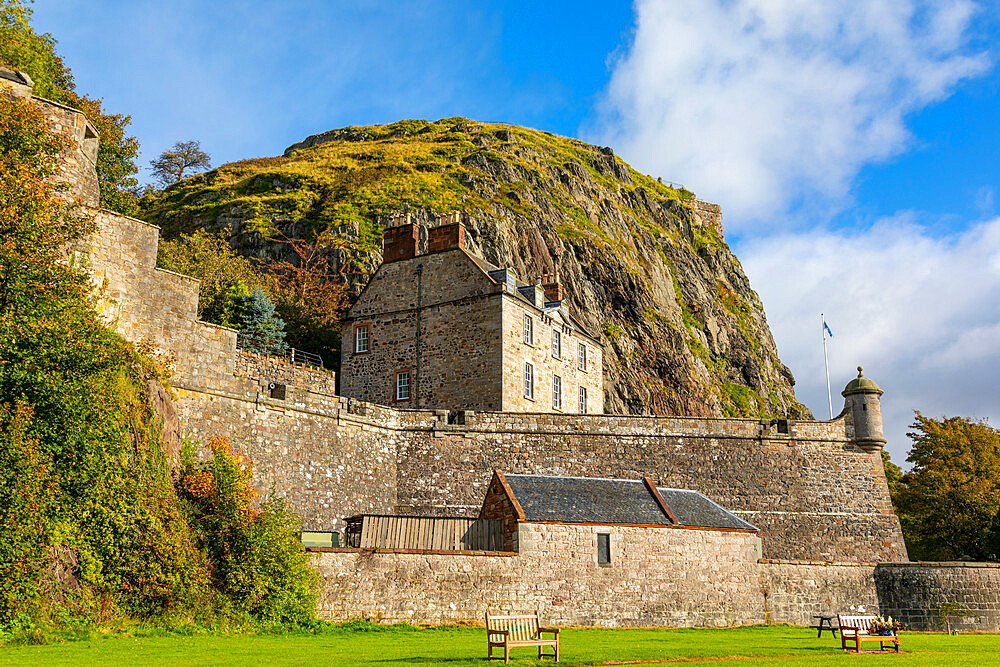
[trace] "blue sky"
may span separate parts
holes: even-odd
[[[199,139],[217,162],[276,154],[307,135],[342,126],[453,116],[522,124],[611,146],[635,167],[686,187],[723,207],[728,239],[762,297],[782,357],[798,377],[797,395],[821,417],[826,403],[818,313],[825,312],[834,331],[830,364],[835,388],[845,385],[859,362],[883,387],[889,450],[898,461],[909,447],[904,434],[914,408],[931,415],[959,414],[1000,420],[1000,201],[1000,10],[996,0],[827,0],[821,4],[786,0],[642,0],[623,2],[193,2],[42,0],[35,5],[35,26],[54,35],[83,92],[103,97],[109,109],[130,114],[143,148],[142,165],[177,140]]]

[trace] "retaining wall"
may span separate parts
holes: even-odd
[[[914,563],[882,563],[875,569],[874,576],[882,613],[898,618],[906,628],[916,630],[944,630],[948,628],[969,631],[1000,632],[1000,563],[943,562],[939,563],[918,562]]]

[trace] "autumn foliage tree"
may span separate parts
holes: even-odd
[[[914,443],[907,459],[914,466],[903,474],[896,485],[893,500],[901,521],[910,557],[915,560],[954,560],[966,557],[982,561],[1000,561],[1000,432],[986,421],[975,421],[960,417],[932,419],[917,412],[912,432],[907,433]]]
[[[285,323],[289,345],[323,354],[328,363],[335,363],[339,355],[341,325],[343,316],[348,306],[346,282],[333,257],[337,242],[324,233],[311,242],[282,234],[281,239],[294,258],[290,260],[270,260],[266,268],[276,279],[275,300],[277,310]]]

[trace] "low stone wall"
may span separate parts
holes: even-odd
[[[519,555],[486,555],[380,552],[340,549],[315,555],[313,563],[324,581],[318,611],[325,620],[344,620],[363,617],[382,622],[440,623],[483,622],[486,612],[540,613],[545,624],[621,627],[665,626],[669,627],[742,625],[763,622],[757,581],[756,538],[752,533],[642,527],[519,524]],[[611,565],[597,564],[597,533],[611,533]]]
[[[815,615],[854,614],[879,614],[879,602],[873,577],[875,564],[777,560],[761,560],[759,564],[760,590],[764,607],[765,623],[788,623],[796,625],[816,625]]]
[[[1000,632],[1000,563],[930,562],[910,563],[882,563],[875,569],[874,578],[882,613],[898,618],[906,628],[914,630],[944,630],[948,627],[965,631]]]
[[[321,369],[298,363],[293,363],[279,357],[240,350],[236,355],[234,374],[256,380],[258,384],[265,387],[272,382],[304,388],[314,392],[332,395],[336,393],[335,373],[329,370]]]

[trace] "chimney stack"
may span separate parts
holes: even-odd
[[[465,248],[465,227],[461,220],[461,213],[455,212],[439,216],[438,225],[429,230],[427,253],[433,253],[449,250]]]
[[[558,272],[552,273],[543,273],[540,278],[539,282],[544,290],[547,302],[557,302],[563,300],[563,291]]]
[[[418,255],[419,241],[419,229],[412,221],[410,213],[402,213],[394,216],[390,219],[384,231],[383,238],[383,263],[389,263],[413,258]]]

